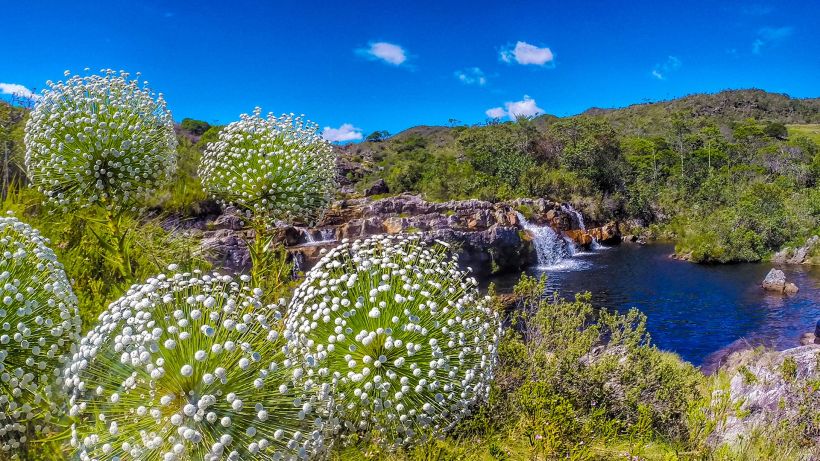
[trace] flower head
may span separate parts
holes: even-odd
[[[136,208],[139,202],[171,178],[176,166],[176,141],[171,113],[167,109],[162,94],[156,95],[144,84],[129,78],[129,74],[106,69],[100,75],[72,76],[66,71],[67,80],[47,83],[49,87],[38,101],[25,128],[26,164],[32,183],[52,201],[64,207],[84,207],[98,205],[110,210]]]
[[[261,117],[261,108],[256,108],[253,115],[241,114],[241,120],[230,124],[220,131],[218,141],[207,145],[199,170],[199,175],[205,188],[224,203],[234,204],[257,216],[286,220],[314,217],[330,199],[335,183],[335,158],[331,145],[321,137],[316,124],[291,115]]]
[[[376,236],[363,241],[347,242],[330,251],[308,274],[291,301],[287,325],[290,353],[304,357],[305,374],[318,383],[332,383],[336,408],[348,431],[376,431],[386,444],[403,445],[447,430],[469,411],[472,404],[486,395],[494,364],[500,323],[478,292],[475,280],[466,276],[442,246],[426,247],[413,236]]]
[[[261,304],[259,291],[248,288],[246,276],[236,280],[228,276],[195,272],[150,278],[144,285],[135,285],[100,316],[98,325],[83,339],[64,376],[71,393],[70,413],[79,418],[73,429],[72,443],[81,460],[126,459],[179,460],[293,459],[306,457],[323,450],[322,399],[326,391],[314,389],[312,383],[292,384],[301,371],[284,358],[279,319]]]
[[[36,432],[42,432],[59,412],[60,389],[59,370],[79,338],[80,320],[77,309],[77,301],[61,264],[38,231],[10,216],[0,218],[0,459],[4,452],[16,450],[27,438],[32,429]]]

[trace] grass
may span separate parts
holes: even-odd
[[[820,145],[820,124],[788,124],[787,127],[789,136],[792,137],[796,135],[804,136],[809,138],[816,143]]]

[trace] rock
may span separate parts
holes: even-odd
[[[222,214],[217,217],[213,222],[213,228],[218,229],[241,230],[246,226],[239,210],[233,207],[227,207]]]
[[[791,295],[798,293],[799,289],[794,283],[787,282],[785,274],[782,270],[776,269],[771,269],[761,284],[762,288],[769,291]]]
[[[774,351],[748,350],[732,354],[728,359],[724,370],[730,379],[728,388],[716,390],[713,396],[713,405],[724,408],[733,408],[722,423],[718,425],[706,441],[713,447],[724,443],[735,444],[751,431],[775,424],[794,427],[799,427],[805,416],[804,408],[815,408],[820,404],[818,392],[807,392],[820,369],[820,345],[812,344],[778,352]],[[815,444],[820,444],[820,435],[815,426],[806,432]]]
[[[619,227],[616,222],[610,222],[601,227],[589,229],[587,232],[594,239],[603,244],[614,244],[622,242]]]
[[[613,223],[586,231],[574,228],[573,220],[579,221],[575,211],[543,198],[514,200],[505,202],[492,202],[473,199],[447,202],[429,202],[414,194],[401,194],[396,196],[375,199],[371,197],[349,198],[333,202],[324,213],[314,228],[288,226],[283,224],[276,231],[276,241],[284,244],[301,269],[306,269],[316,262],[322,248],[331,248],[339,242],[324,242],[323,231],[331,229],[335,239],[359,239],[378,234],[418,233],[426,240],[440,240],[452,244],[463,266],[471,266],[477,274],[520,272],[537,259],[533,243],[524,232],[517,210],[527,210],[528,220],[539,225],[550,225],[557,231],[570,231],[573,238],[583,246],[589,246],[595,237],[605,242],[620,242],[619,225]],[[247,270],[249,264],[241,217],[236,210],[228,209],[205,223],[200,227],[211,230],[204,235],[202,244],[214,265],[230,270]],[[377,192],[373,187],[368,194]]]
[[[250,255],[245,239],[246,238],[242,233],[229,229],[220,229],[213,231],[208,231],[204,232],[201,244],[206,259],[215,266],[223,268],[233,272],[244,272],[249,270],[251,266]]]
[[[775,269],[771,269],[763,281],[762,284],[763,289],[782,293],[784,291],[786,284],[786,278],[784,272],[781,270]]]
[[[593,238],[588,232],[583,230],[578,229],[576,230],[570,230],[564,231],[564,234],[571,239],[578,245],[585,248],[589,247],[593,243]]]
[[[772,262],[778,264],[810,264],[819,262],[817,261],[812,261],[810,255],[813,251],[820,243],[820,236],[815,235],[810,237],[803,246],[796,248],[786,247],[775,253],[772,257]]]
[[[377,195],[385,194],[389,193],[389,188],[387,184],[383,179],[380,179],[374,183],[370,188],[366,189],[365,194],[366,197]]]

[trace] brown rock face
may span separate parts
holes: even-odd
[[[570,230],[564,231],[564,234],[573,240],[577,244],[583,247],[587,247],[591,245],[593,241],[592,235],[588,231],[577,229],[579,230]]]
[[[525,199],[496,203],[478,200],[470,200],[443,202],[428,202],[416,195],[404,194],[375,200],[370,198],[340,200],[331,205],[315,228],[282,227],[277,232],[277,241],[283,243],[303,271],[313,266],[321,256],[322,249],[333,248],[340,239],[359,239],[378,234],[417,233],[426,241],[440,240],[452,244],[462,266],[469,266],[478,274],[519,272],[537,260],[534,244],[524,231],[517,210],[525,210],[529,221],[539,225],[549,225],[557,231],[563,231],[581,246],[587,247],[596,239],[603,243],[621,242],[616,222],[586,231],[578,229],[578,216],[569,216],[566,206],[544,199]],[[207,236],[207,249],[215,254],[214,263],[233,270],[247,270],[248,263],[241,232],[230,217],[216,217],[221,231]]]

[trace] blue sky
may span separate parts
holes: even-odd
[[[140,71],[155,90],[164,92],[177,121],[187,116],[225,124],[258,105],[266,111],[304,113],[336,139],[348,139],[377,130],[395,132],[419,124],[447,124],[449,119],[478,124],[490,115],[503,117],[540,112],[569,116],[591,107],[613,107],[723,89],[755,87],[799,97],[820,97],[820,34],[817,27],[820,5],[817,1],[790,2],[648,1],[367,2],[259,1],[43,1],[7,0],[3,7],[4,59],[0,59],[0,92],[42,87],[47,79],[59,80],[66,69],[81,73],[84,67]]]

